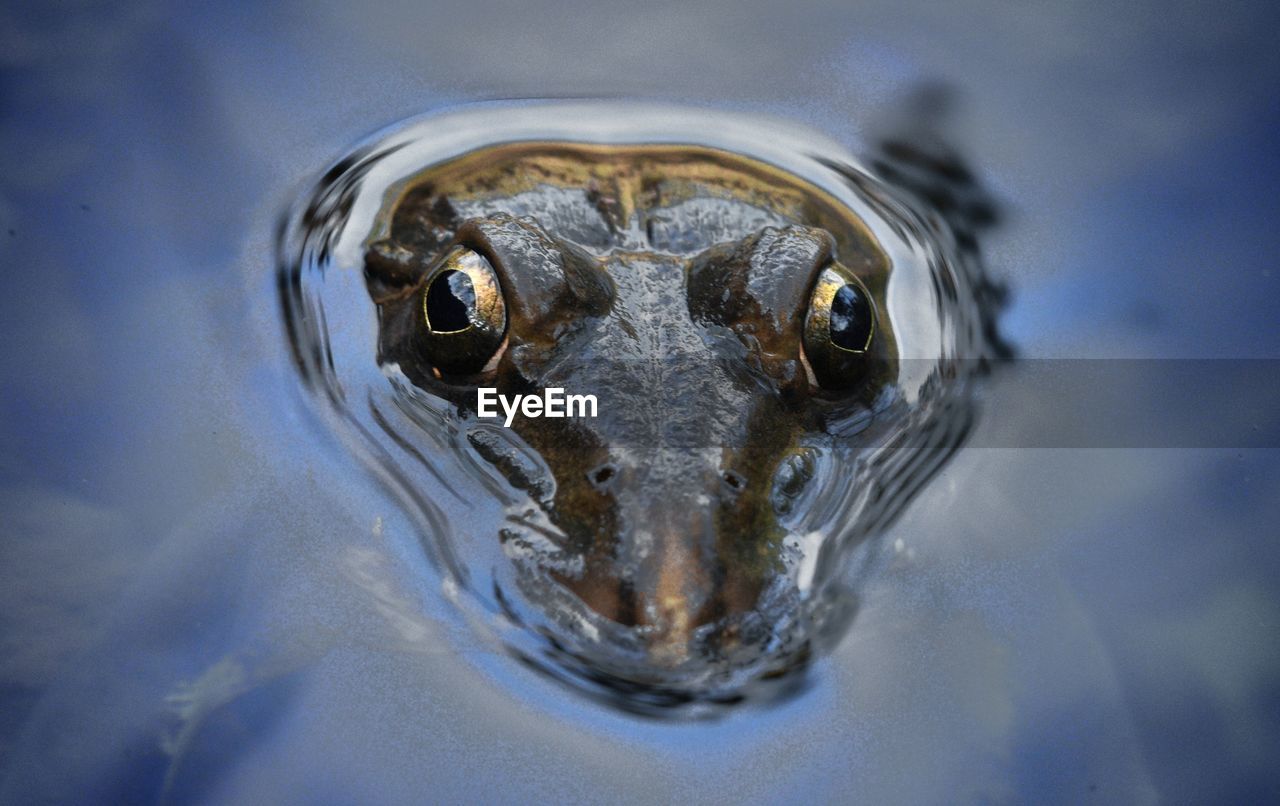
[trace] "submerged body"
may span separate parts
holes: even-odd
[[[599,400],[595,418],[511,418],[509,430],[472,430],[471,447],[528,498],[529,508],[494,537],[517,549],[532,532],[554,544],[524,570],[567,595],[548,600],[630,632],[642,677],[731,664],[738,648],[766,644],[777,620],[792,620],[807,583],[791,524],[817,471],[815,453],[832,439],[857,440],[836,430],[870,411],[895,377],[895,346],[883,298],[891,265],[865,223],[821,189],[759,161],[710,148],[527,143],[489,147],[428,169],[400,184],[385,237],[368,244],[366,283],[380,313],[379,360],[397,366],[419,388],[474,413],[480,388],[512,397],[556,388]],[[783,668],[806,654],[801,646],[777,658]]]

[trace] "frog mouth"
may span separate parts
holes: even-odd
[[[544,638],[543,654],[519,653],[523,660],[560,679],[565,675],[617,692],[625,690],[642,701],[658,692],[676,700],[729,698],[751,680],[779,680],[805,668],[811,653],[809,637],[816,629],[815,613],[788,574],[771,575],[757,594],[736,607],[715,606],[706,595],[698,595],[697,571],[687,554],[669,553],[658,560],[649,595],[636,593],[637,577],[593,570],[588,557],[567,549],[569,539],[526,509],[508,515],[502,538],[513,573],[509,584],[495,589],[509,621]],[[638,541],[652,543],[652,535],[641,533]],[[668,541],[668,545],[689,545],[688,539]],[[704,591],[724,586],[707,584]]]
[[[508,620],[542,639],[540,649],[507,647],[523,663],[553,679],[590,692],[624,710],[658,716],[673,708],[716,707],[753,699],[772,699],[796,693],[804,687],[804,672],[813,656],[812,636],[818,632],[814,611],[785,577],[773,580],[752,608],[725,614],[693,625],[687,616],[625,624],[607,617],[579,594],[581,585],[531,556],[513,556],[514,586],[495,588]]]

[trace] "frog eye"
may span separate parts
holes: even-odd
[[[856,383],[865,371],[874,339],[876,313],[870,293],[855,276],[839,263],[831,263],[820,273],[813,289],[805,319],[803,342],[805,355],[820,385],[828,389],[846,388]]]
[[[420,342],[426,359],[439,371],[450,374],[469,375],[481,372],[501,348],[507,324],[506,306],[496,272],[485,256],[463,246],[456,246],[445,255],[430,272],[422,293],[423,330]]]

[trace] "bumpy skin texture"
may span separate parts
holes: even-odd
[[[379,311],[381,362],[397,364],[416,385],[465,409],[475,408],[476,386],[492,386],[508,396],[554,386],[599,398],[595,419],[516,418],[511,430],[549,466],[553,479],[541,478],[503,439],[473,438],[476,451],[544,510],[567,553],[581,560],[546,572],[596,613],[620,624],[645,626],[656,661],[679,663],[697,626],[722,623],[717,640],[731,643],[736,620],[753,609],[769,581],[782,572],[783,521],[808,479],[807,447],[829,442],[828,423],[870,404],[895,374],[894,341],[883,312],[889,262],[862,221],[817,188],[765,164],[711,149],[655,146],[613,147],[544,143],[493,147],[432,168],[406,182],[392,209],[387,236],[370,244],[366,256],[366,282]],[[442,374],[422,342],[422,296],[441,255],[458,243],[486,257],[498,276],[506,304],[505,342],[488,366],[470,375]],[[877,304],[876,336],[868,354],[848,357],[840,383],[820,384],[804,358],[805,320],[818,274],[834,261],[863,284]]]

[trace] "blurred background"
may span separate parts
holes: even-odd
[[[38,4],[3,4],[0,20],[0,799],[328,802],[537,798],[562,800],[1167,801],[1259,802],[1280,796],[1280,544],[1280,459],[1276,409],[1280,84],[1277,13],[1269,4],[744,3]],[[1184,389],[1150,386],[1139,371],[1108,372],[1105,390],[1070,384],[1028,397],[1018,370],[992,380],[979,432],[885,537],[894,561],[866,588],[853,629],[797,699],[690,725],[644,721],[608,711],[521,669],[469,632],[449,629],[421,604],[432,577],[397,506],[307,415],[286,353],[273,284],[273,231],[281,210],[354,142],[405,117],[476,100],[555,96],[641,97],[781,117],[819,130],[861,155],[885,133],[913,125],[919,88],[943,86],[948,101],[936,124],[1002,205],[1002,222],[982,244],[989,270],[1012,291],[1002,330],[1030,367],[1039,359],[1128,359],[1119,368],[1251,358],[1247,417],[1231,393],[1196,415],[1215,435],[1036,441],[1037,430],[1084,407],[1102,420],[1159,417]]]

